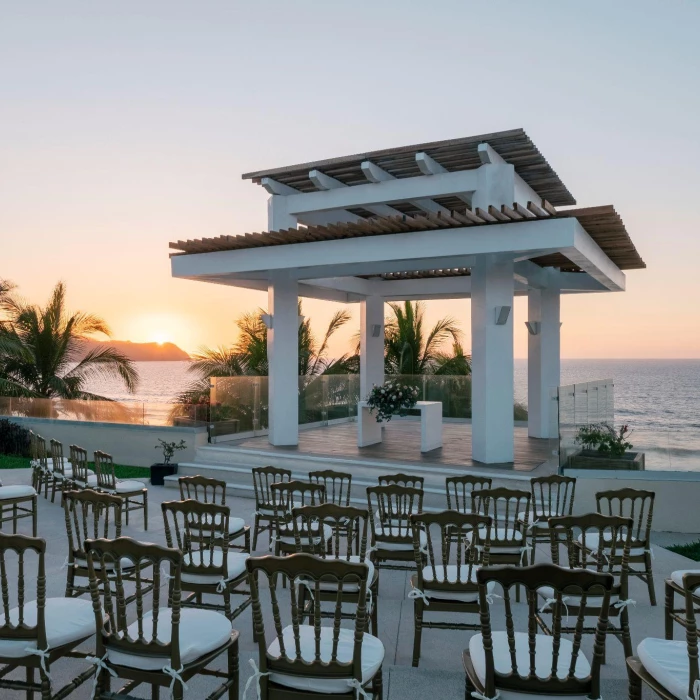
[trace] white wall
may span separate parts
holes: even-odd
[[[186,449],[176,453],[174,458],[176,462],[194,461],[196,447],[207,443],[207,434],[205,428],[149,426],[46,419],[7,416],[8,419],[34,431],[46,439],[55,439],[63,443],[65,455],[69,445],[76,444],[87,450],[91,458],[94,450],[100,450],[112,455],[116,464],[135,466],[149,466],[154,463],[162,461],[162,453],[155,449],[159,439],[177,442],[184,439],[187,445]]]
[[[656,531],[665,531],[687,533],[700,533],[700,473],[651,471],[639,472],[592,470],[566,470],[565,475],[577,477],[574,510],[577,515],[596,511],[595,493],[599,491],[629,488],[652,491],[656,492],[652,529]]]

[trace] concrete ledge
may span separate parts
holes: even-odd
[[[90,457],[95,450],[101,450],[112,455],[116,463],[129,465],[147,467],[161,459],[155,447],[159,438],[169,442],[185,440],[188,448],[177,453],[175,459],[185,461],[194,459],[197,447],[207,444],[207,433],[204,427],[157,426],[49,419],[28,417],[0,416],[36,432],[47,440],[54,439],[64,443],[64,453],[68,454],[68,446],[72,444],[79,445],[88,451]]]

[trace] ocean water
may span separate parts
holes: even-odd
[[[570,360],[562,360],[561,380],[563,384],[613,378],[615,385],[615,415],[617,424],[628,423],[633,431],[631,438],[634,448],[645,452],[647,468],[666,470],[685,470],[700,471],[700,360]],[[137,393],[129,396],[117,382],[92,382],[90,390],[121,401],[135,401],[161,405],[160,412],[167,412],[167,404],[192,381],[187,372],[188,362],[138,362],[137,366],[142,377]],[[515,361],[515,399],[527,404],[527,360],[519,359]]]

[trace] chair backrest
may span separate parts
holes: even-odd
[[[483,515],[462,513],[458,511],[450,510],[436,513],[419,513],[411,516],[414,551],[417,567],[417,583],[420,590],[427,588],[444,591],[469,592],[476,594],[478,587],[475,574],[479,567],[488,565],[489,558],[491,518]],[[421,542],[421,533],[425,539]]]
[[[86,545],[90,590],[97,626],[96,652],[99,658],[104,657],[107,648],[142,657],[170,657],[170,668],[180,669],[179,627],[181,603],[181,572],[182,554],[179,550],[148,543],[142,543],[127,537],[112,540],[106,539],[87,540]],[[170,642],[162,642],[164,624],[170,628]],[[134,589],[127,595],[124,589],[124,581],[128,576]],[[170,597],[162,588],[166,576],[171,580]],[[128,634],[127,627],[134,622],[138,634]],[[150,576],[144,580],[139,573],[145,569]],[[143,623],[146,616],[150,618],[147,625]],[[166,605],[171,609],[165,614]]]
[[[362,641],[367,622],[366,594],[368,570],[367,565],[334,559],[322,559],[309,554],[298,553],[283,557],[268,556],[248,558],[246,564],[248,570],[252,602],[254,631],[259,645],[259,669],[261,673],[275,672],[304,677],[307,684],[309,678],[352,678],[362,682]],[[322,612],[320,602],[321,582],[337,585],[339,593],[334,604],[331,620],[329,609]],[[305,612],[310,618],[307,625],[301,625],[302,617],[296,593],[302,585],[309,590],[317,602]],[[339,660],[339,650],[347,648],[348,636],[352,647],[351,659],[345,663]],[[350,603],[339,594],[348,589],[357,596],[357,602]],[[341,628],[341,619],[350,617],[354,622],[353,631]],[[291,593],[280,595],[283,586],[288,586]],[[260,682],[264,692],[268,680],[264,676]],[[272,611],[272,621],[268,612]],[[342,633],[344,643],[340,643]]]
[[[424,493],[422,489],[407,487],[395,484],[367,488],[368,507],[373,540],[374,543],[399,543],[412,542],[413,532],[410,516],[422,511]]]
[[[122,500],[119,496],[96,492],[92,488],[73,491],[67,491],[64,495],[63,504],[69,549],[68,561],[71,565],[77,560],[86,560],[85,542],[89,539],[97,539],[101,538],[114,539],[121,536],[122,520]],[[85,566],[85,561],[80,562]]]
[[[477,573],[479,588],[485,669],[485,697],[496,697],[496,690],[530,693],[534,696],[586,695],[593,698],[600,698],[600,673],[613,577],[609,574],[583,570],[573,571],[550,564],[540,564],[529,567],[500,566],[482,568]],[[491,618],[499,608],[489,605],[487,585],[492,581],[502,586],[505,614],[505,625],[510,669],[507,675],[495,671]],[[603,597],[595,633],[594,652],[589,674],[583,677],[575,674],[586,622],[584,614],[588,597]],[[581,596],[581,607],[576,621],[572,644],[561,649],[562,636],[561,631],[563,614],[565,610],[563,598],[573,595]],[[519,585],[524,586],[528,613],[527,627],[519,623],[518,630],[527,630],[526,645],[522,637],[516,653],[516,633],[511,596],[511,589]],[[543,586],[551,587],[547,596],[553,598],[552,636],[537,635],[538,627],[537,617],[541,601],[538,592]],[[538,646],[551,649],[551,662],[546,665],[534,663],[538,636],[552,641]],[[543,678],[543,669],[549,669],[550,675]],[[496,623],[495,630],[503,629],[503,623]]]
[[[291,535],[292,523],[292,508],[311,505],[318,505],[326,502],[325,486],[317,483],[306,482],[299,480],[293,480],[284,482],[274,483],[270,485],[275,520],[274,527],[279,531],[289,529]]]
[[[694,697],[697,693],[695,686],[700,676],[698,662],[698,630],[696,617],[698,589],[700,586],[700,573],[693,572],[684,574],[683,579],[683,585],[685,596],[685,614],[687,627],[686,640],[687,640],[689,668],[689,679],[688,698]]]
[[[94,458],[95,468],[98,480],[98,486],[100,489],[115,490],[117,481],[115,474],[113,459],[111,455],[107,453],[98,450],[94,452]]]
[[[351,493],[352,474],[330,470],[317,471],[309,472],[308,477],[310,482],[323,484],[326,489],[326,494],[327,502],[335,504],[339,506],[349,506]]]
[[[52,464],[52,469],[54,473],[65,475],[65,467],[66,463],[64,459],[62,443],[52,438],[50,441]]]
[[[31,430],[29,430],[30,452],[30,457],[31,461],[38,461],[38,456],[37,435]]]
[[[599,513],[610,515],[617,515],[631,518],[633,522],[632,538],[649,549],[655,496],[655,492],[628,488],[609,490],[596,493],[596,499],[597,509]]]
[[[464,475],[455,477],[447,477],[445,480],[445,485],[448,510],[455,510],[464,513],[471,512],[472,502],[472,493],[477,490],[486,488],[490,489],[492,485],[492,479],[490,478],[472,475]]]
[[[73,479],[75,481],[87,484],[88,478],[91,473],[88,467],[88,454],[86,450],[76,445],[70,445],[70,460],[73,472]]]
[[[266,507],[269,509],[273,508],[273,502],[270,488],[273,483],[287,482],[291,480],[292,474],[291,470],[269,466],[257,467],[252,469],[253,483],[257,508]]]
[[[178,479],[181,500],[191,499],[205,503],[215,503],[221,505],[225,505],[226,497],[226,481],[215,479],[199,475],[193,476],[183,476]]]
[[[399,473],[394,474],[384,475],[378,477],[378,485],[382,486],[391,485],[398,485],[411,488],[422,489],[424,488],[424,477]]]
[[[359,556],[361,561],[366,557],[369,514],[367,510],[328,502],[321,505],[296,507],[292,509],[293,526],[297,551],[312,552],[322,558],[336,558],[348,560],[353,556]]]
[[[48,458],[49,454],[47,451],[46,440],[40,435],[36,434],[34,439],[36,452],[36,456],[35,458],[39,463],[40,467],[46,472],[48,469]]]
[[[171,501],[161,503],[163,515],[167,547],[181,550],[183,555],[182,564],[182,572],[189,575],[202,576],[218,576],[225,580],[228,575],[228,533],[230,512],[228,506],[188,499],[183,501]]]
[[[19,535],[11,535],[0,532],[0,585],[2,592],[2,624],[0,624],[0,640],[37,640],[37,648],[43,650],[47,648],[45,620],[46,579],[45,572],[45,559],[46,543],[44,539]],[[35,580],[26,573],[35,566],[37,571],[35,598],[27,586]],[[7,571],[17,570],[17,579],[10,582]],[[17,615],[11,615],[10,611],[17,606]],[[36,618],[32,625],[27,623],[28,619]],[[36,599],[36,609],[31,603]]]
[[[530,480],[532,500],[532,508],[534,519],[545,523],[549,517],[572,515],[576,482],[575,478],[555,474],[550,476],[536,477]]]
[[[490,515],[492,519],[491,540],[491,548],[499,546],[513,547],[524,544],[525,532],[527,530],[530,511],[531,495],[529,491],[500,487],[491,489],[483,489],[473,492],[473,512],[484,515]],[[519,521],[522,515],[523,521]]]
[[[631,519],[618,516],[610,516],[597,513],[591,513],[582,515],[553,517],[549,519],[551,551],[552,560],[555,564],[560,565],[560,547],[563,542],[566,552],[566,564],[571,569],[587,569],[612,574],[616,582],[613,590],[620,594],[621,599],[627,599],[629,563],[629,558],[633,524]]]

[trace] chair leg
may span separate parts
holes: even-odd
[[[625,659],[633,655],[633,651],[630,630],[629,623],[628,608],[624,607],[620,614],[620,623],[622,631],[622,641],[625,655]]]
[[[39,671],[41,682],[41,700],[51,700],[51,685],[49,677],[44,672],[40,667]],[[50,672],[50,666],[49,669]]]
[[[254,552],[257,548],[257,543],[259,532],[259,516],[256,514],[254,518],[253,538],[253,542],[252,546]]]
[[[17,534],[18,511],[18,508],[17,503],[14,503],[12,507],[13,530],[13,534]]]
[[[417,598],[414,602],[414,640],[412,666],[416,668],[419,664],[422,636],[423,610],[423,600]]]
[[[645,552],[645,562],[646,580],[648,588],[650,601],[651,606],[656,606],[656,599],[652,568],[651,556],[649,552]]]
[[[29,685],[34,683],[34,667],[26,667],[26,681]],[[34,691],[31,689],[27,689],[26,694],[26,700],[34,700]]]
[[[378,578],[375,586],[375,590],[373,592],[373,600],[371,616],[372,635],[377,637],[379,636],[378,631]]]
[[[161,687],[156,684],[151,684],[151,700],[159,700],[160,692],[160,688]]]
[[[144,521],[144,531],[148,531],[148,493],[146,490],[143,495],[143,499]]]
[[[246,529],[244,539],[245,545],[245,549],[246,553],[250,554],[252,553],[251,548],[250,533],[250,529]]]
[[[373,680],[372,686],[372,690],[373,700],[383,700],[383,687],[382,670],[381,666]]]
[[[52,483],[52,487],[51,502],[54,503],[55,501],[55,496],[57,483],[57,479],[53,476]]]
[[[239,658],[238,639],[229,647],[228,654],[228,676],[234,681],[228,691],[228,700],[238,700],[239,684]]]
[[[37,537],[37,517],[38,513],[37,502],[37,496],[33,496],[31,501],[32,515],[32,519],[33,537]]]
[[[672,614],[675,596],[673,588],[667,584],[665,586],[665,611],[664,616],[665,638],[667,640],[673,640],[673,621]]]
[[[642,681],[628,666],[628,680],[629,684],[628,689],[628,696],[629,700],[642,700]]]
[[[75,574],[74,568],[69,562],[67,570],[67,575],[65,595],[66,598],[70,598],[73,597],[74,588]]]
[[[129,526],[129,520],[130,502],[128,497],[127,495],[124,499],[123,507],[125,511],[125,522],[126,526]]]
[[[534,565],[535,561],[535,552],[537,544],[536,528],[532,527],[532,541],[530,555],[530,565]]]

